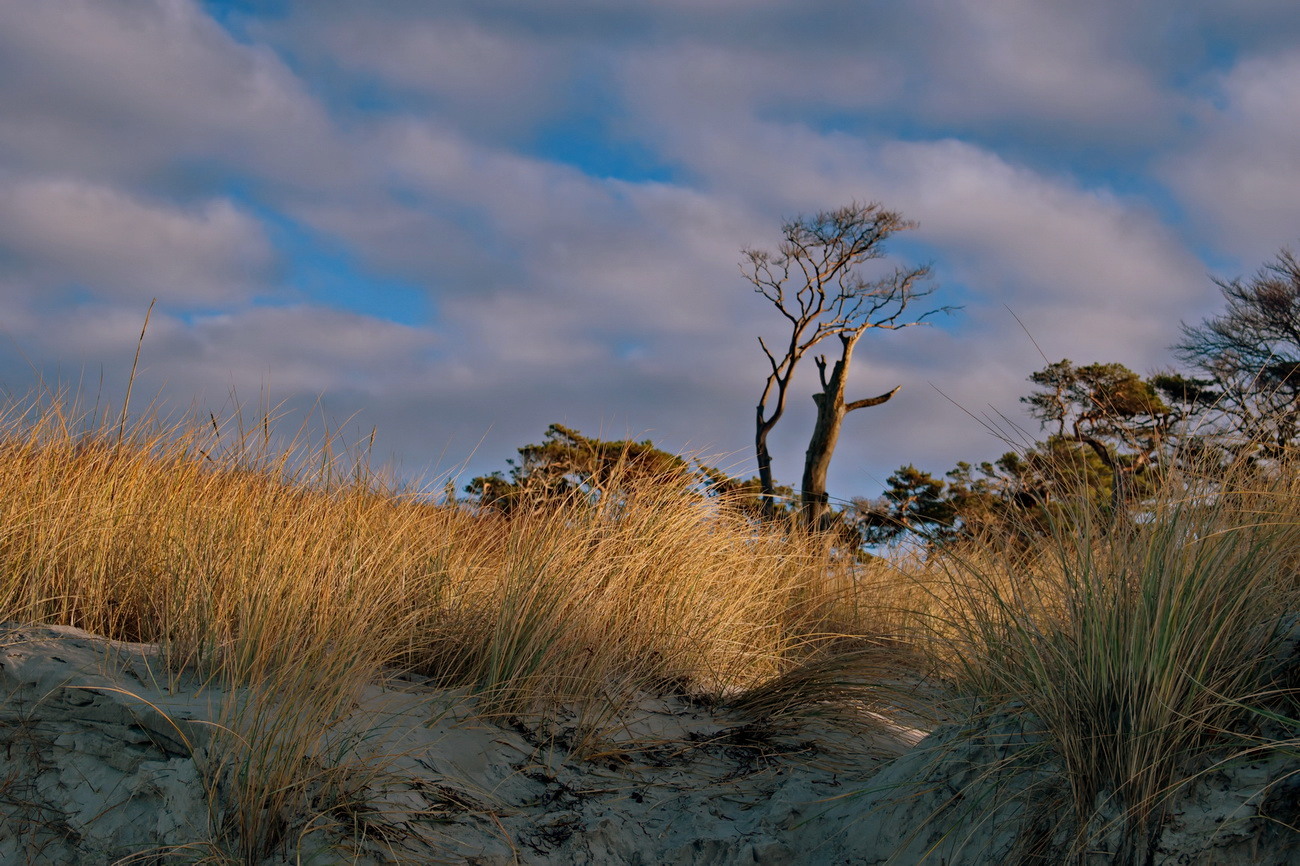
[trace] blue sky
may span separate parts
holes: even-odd
[[[831,473],[832,496],[876,495],[890,471],[906,461],[937,471],[999,454],[1003,446],[966,414],[1018,417],[1028,374],[1045,364],[1008,307],[1051,360],[1121,361],[1144,373],[1166,366],[1181,321],[1195,322],[1219,309],[1212,277],[1248,274],[1300,236],[1300,11],[1294,0],[1106,0],[1085,4],[997,0],[850,2],[846,0],[507,0],[239,2],[184,0],[0,0],[0,387],[21,395],[39,380],[103,381],[108,398],[122,393],[146,306],[158,298],[136,388],[170,406],[221,409],[231,398],[282,405],[292,418],[314,410],[361,434],[377,426],[376,453],[406,474],[488,471],[557,421],[608,437],[652,438],[667,449],[702,449],[739,473],[752,473],[752,415],[764,374],[756,335],[778,336],[781,322],[739,276],[740,248],[776,245],[782,219],[856,200],[879,200],[921,224],[892,247],[900,259],[934,263],[938,302],[965,308],[931,327],[869,336],[858,348],[850,398],[904,386],[890,404],[850,416]],[[777,477],[796,481],[811,422],[811,367],[775,440]]]

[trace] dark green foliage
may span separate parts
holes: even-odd
[[[908,465],[889,477],[887,489],[878,501],[855,500],[852,519],[867,544],[891,543],[909,535],[934,544],[991,534],[1026,542],[1045,533],[1069,510],[1085,506],[1119,515],[1128,503],[1142,500],[1154,487],[1178,443],[1179,424],[1214,394],[1206,382],[1169,373],[1143,379],[1120,363],[1100,363],[1076,366],[1066,358],[1030,375],[1029,380],[1039,388],[1022,400],[1048,431],[1047,439],[977,466],[961,462],[942,480]]]
[[[1147,380],[1164,399],[1169,403],[1186,407],[1189,414],[1210,408],[1220,400],[1222,393],[1215,388],[1211,380],[1186,376],[1180,373],[1166,372],[1155,374]]]
[[[539,499],[580,495],[595,501],[605,496],[620,496],[627,485],[640,481],[686,489],[701,484],[701,477],[686,460],[654,447],[652,441],[602,440],[586,436],[559,423],[549,425],[542,443],[526,445],[518,449],[519,459],[506,461],[510,467],[508,476],[499,471],[472,479],[465,489],[482,505],[489,505],[508,512],[526,495]]]
[[[1052,437],[1025,452],[1007,452],[995,461],[973,465],[961,461],[941,479],[909,465],[903,467],[887,479],[890,486],[878,500],[855,500],[849,518],[867,544],[889,544],[911,536],[933,545],[995,534],[1009,540],[1027,543],[1048,533],[1053,520],[1059,520],[1067,510],[1087,504],[1098,506],[1110,501],[1112,473],[1090,449],[1074,441]]]
[[[947,537],[955,531],[957,515],[955,504],[948,494],[945,482],[909,464],[900,468],[886,480],[889,485],[878,502],[871,503],[864,500],[855,500],[853,519],[865,543],[870,544],[886,544],[908,533],[934,540]]]
[[[746,479],[733,478],[722,470],[698,463],[697,469],[708,482],[707,491],[710,495],[726,499],[729,505],[756,519],[781,520],[789,518],[797,512],[797,498],[793,488],[787,485],[775,484],[771,496],[765,496],[761,479],[757,476]]]
[[[1041,535],[1064,510],[1087,504],[1118,519],[1149,497],[1176,462],[1201,470],[1229,464],[1239,454],[1274,461],[1300,444],[1300,260],[1285,250],[1249,280],[1217,281],[1228,309],[1195,327],[1184,326],[1184,342],[1174,347],[1180,359],[1193,364],[1194,374],[1166,371],[1143,378],[1118,362],[1077,365],[1065,358],[1030,375],[1036,390],[1021,399],[1047,432],[1045,440],[977,466],[961,462],[941,480],[908,464],[889,477],[887,488],[877,500],[855,500],[849,518],[867,544],[882,544],[913,536],[934,544],[986,533]]]
[[[1120,363],[1097,363],[1076,367],[1066,358],[1030,375],[1030,381],[1040,388],[1021,399],[1054,439],[1086,445],[1111,473],[1111,508],[1118,516],[1129,501],[1142,498],[1178,449],[1183,422],[1201,409],[1211,393],[1206,382],[1167,373],[1145,380]]]
[[[620,502],[629,489],[638,485],[678,488],[681,492],[724,499],[728,505],[756,518],[765,514],[762,486],[758,478],[744,480],[731,477],[722,470],[657,449],[651,440],[600,440],[560,424],[551,424],[541,444],[529,444],[518,449],[518,459],[507,460],[508,474],[498,471],[473,479],[465,489],[477,504],[508,513],[525,501],[540,502],[579,495],[595,503],[609,498]],[[779,517],[793,512],[795,498],[792,488],[777,485],[773,514]]]
[[[1094,442],[1104,443],[1103,451],[1114,448],[1126,448],[1149,454],[1160,446],[1160,440],[1167,436],[1175,418],[1174,410],[1162,400],[1153,383],[1143,379],[1123,365],[1115,363],[1097,363],[1076,367],[1066,358],[1034,373],[1029,378],[1040,389],[1021,399],[1045,427],[1055,426],[1054,435],[1083,443],[1095,448]],[[1099,452],[1104,462],[1110,461]]]

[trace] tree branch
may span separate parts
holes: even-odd
[[[827,361],[825,355],[820,355],[813,358],[818,369],[818,374],[823,390],[828,389],[829,385],[826,376]]]
[[[858,409],[876,406],[885,403],[901,389],[901,385],[894,388],[888,392],[874,397],[851,402],[845,405],[845,412],[851,412]]]

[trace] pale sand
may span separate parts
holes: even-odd
[[[1008,863],[1026,838],[1050,842],[1065,826],[1059,813],[1043,811],[1062,784],[1050,761],[1030,760],[1037,738],[1009,720],[949,725],[932,734],[871,711],[781,729],[678,697],[651,697],[606,726],[587,760],[573,757],[574,719],[561,717],[546,726],[478,716],[474,698],[408,679],[368,688],[347,717],[321,736],[321,755],[337,755],[340,743],[350,744],[348,795],[309,799],[310,807],[285,817],[283,840],[263,864],[421,863],[674,864]],[[169,681],[154,646],[105,641],[73,628],[6,626],[0,640],[0,864],[104,864],[142,854],[135,862],[217,862],[225,792],[210,793],[204,771],[226,692],[188,680]],[[1157,847],[1156,863],[1300,863],[1298,834],[1278,823],[1297,814],[1296,759],[1272,753],[1251,764],[1221,768],[1180,800]]]

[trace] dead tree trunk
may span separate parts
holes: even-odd
[[[761,402],[757,408],[756,438],[755,442],[760,484],[762,513],[770,519],[776,512],[776,496],[771,454],[767,444],[768,435],[775,425],[775,421],[779,419],[779,415],[774,414],[772,418],[764,418],[764,406]]]
[[[761,337],[759,341],[770,369],[757,407],[755,444],[764,509],[768,517],[775,516],[777,496],[767,438],[783,414],[795,369],[805,354],[823,340],[837,335],[842,341],[842,354],[828,380],[824,358],[819,360],[823,389],[818,404],[817,426],[807,454],[802,508],[813,526],[820,523],[827,510],[826,473],[844,414],[853,409],[885,402],[893,393],[845,405],[843,392],[854,343],[868,329],[896,330],[918,324],[946,307],[930,311],[911,321],[900,320],[911,301],[929,294],[932,288],[917,289],[930,273],[927,267],[897,269],[891,274],[870,280],[858,267],[883,257],[882,243],[894,233],[916,226],[877,204],[853,205],[788,222],[783,227],[784,240],[777,253],[745,248],[741,270],[757,292],[773,304],[790,325],[790,336],[783,355],[778,358]]]
[[[827,488],[827,475],[844,417],[849,411],[884,404],[898,391],[900,386],[878,396],[846,403],[844,398],[847,375],[856,343],[862,331],[839,334],[842,346],[841,357],[835,361],[828,378],[826,355],[815,358],[823,391],[813,395],[817,408],[816,420],[805,458],[805,464],[801,488],[801,508],[804,524],[810,528],[827,529],[830,509]]]

